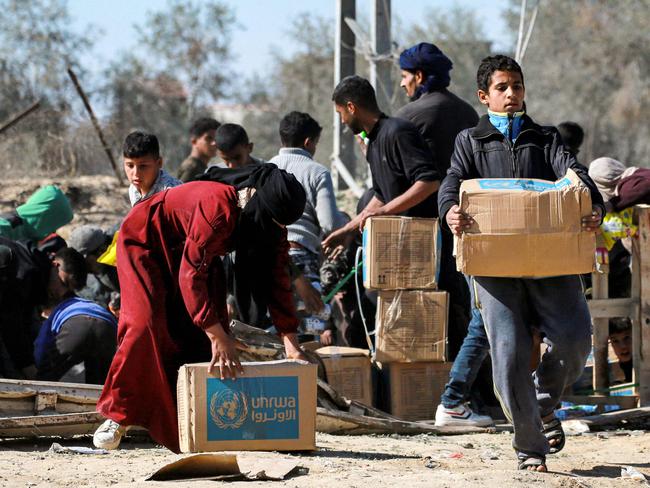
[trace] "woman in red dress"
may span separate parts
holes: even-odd
[[[242,282],[250,283],[265,295],[273,322],[284,341],[287,357],[296,358],[303,357],[295,334],[298,324],[288,271],[288,246],[285,226],[300,218],[305,204],[305,191],[294,177],[271,164],[229,171],[226,179],[231,185],[210,181],[192,182],[158,193],[134,207],[122,224],[118,242],[117,265],[121,289],[122,305],[118,329],[118,348],[96,409],[107,419],[95,433],[94,442],[97,447],[115,449],[128,426],[137,425],[147,428],[153,440],[179,453],[175,387],[179,367],[184,363],[210,361],[210,370],[218,364],[222,377],[234,376],[241,370],[237,349],[243,346],[229,336],[225,281],[221,257],[235,249],[238,256],[248,256],[259,268],[242,265],[238,271]],[[260,278],[257,282],[249,276],[254,271]],[[241,203],[244,193],[250,198],[246,204]]]

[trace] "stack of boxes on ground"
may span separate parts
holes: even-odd
[[[375,333],[375,358],[381,372],[381,405],[395,416],[408,420],[433,420],[440,396],[448,379],[451,363],[446,363],[447,325],[449,301],[447,292],[437,291],[437,274],[439,267],[440,236],[437,219],[429,219],[398,217],[370,218],[364,229],[363,239],[364,257],[364,287],[378,291]]]
[[[448,307],[448,293],[437,291],[438,250],[439,246],[438,223],[436,219],[396,217],[372,217],[366,223],[363,236],[364,264],[364,286],[370,290],[378,290],[375,360],[381,373],[379,406],[396,416],[408,420],[433,419],[438,401],[448,377],[450,364],[445,362]],[[346,348],[322,348],[318,352],[324,359],[329,382],[336,389],[349,398],[370,404],[373,397],[370,357],[368,351]]]

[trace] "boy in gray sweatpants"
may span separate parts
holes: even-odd
[[[578,275],[538,279],[504,278],[474,276],[474,283],[476,300],[484,321],[490,345],[495,387],[504,411],[514,425],[513,446],[517,452],[519,469],[546,471],[546,454],[558,452],[564,446],[565,438],[561,425],[554,412],[564,388],[575,381],[582,371],[590,346],[590,317]],[[592,214],[582,218],[583,231],[592,233],[598,229],[604,210],[602,198],[586,170],[563,145],[556,129],[539,126],[525,112],[523,74],[519,65],[511,58],[498,55],[485,58],[479,67],[477,77],[479,100],[489,108],[476,127],[463,131],[458,135],[450,167],[439,191],[439,210],[441,219],[457,236],[470,227],[472,220],[459,209],[459,191],[462,180],[477,178],[533,178],[555,181],[572,169],[590,190],[593,205]],[[532,343],[531,325],[538,327],[548,347],[536,371],[531,376],[530,367]]]

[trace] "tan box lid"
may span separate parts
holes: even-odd
[[[478,179],[463,181],[460,191],[460,209],[474,219],[472,227],[455,240],[458,271],[473,276],[520,277],[542,277],[589,273],[593,269],[595,246],[595,234],[582,231],[581,218],[591,213],[592,205],[589,190],[573,171],[569,170],[566,176],[555,182],[532,179]]]

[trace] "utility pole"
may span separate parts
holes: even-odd
[[[336,0],[336,33],[334,81],[334,87],[345,77],[355,74],[355,35],[345,21],[346,18],[356,19],[356,0]],[[354,178],[356,174],[354,150],[354,134],[341,124],[339,115],[334,111],[334,144],[332,159],[332,174],[335,190],[339,190],[339,176],[343,177],[350,187],[354,185]]]
[[[374,62],[370,64],[370,81],[375,89],[379,106],[382,111],[390,114],[390,104],[393,94],[393,86],[391,76],[392,65],[391,50],[391,0],[371,0],[372,4],[371,23],[371,40],[376,58]]]

